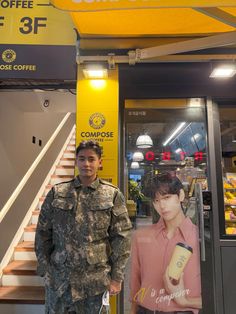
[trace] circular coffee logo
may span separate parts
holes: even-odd
[[[2,56],[2,60],[7,63],[11,63],[11,62],[15,61],[16,57],[16,55],[15,51],[11,49],[6,49],[8,50],[3,51]]]
[[[100,113],[95,113],[91,115],[89,119],[89,124],[92,128],[96,129],[100,129],[104,126],[106,121],[104,115]]]

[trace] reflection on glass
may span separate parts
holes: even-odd
[[[157,176],[167,172],[177,178],[182,182],[182,189],[184,196],[181,202],[181,210],[185,221],[185,216],[195,227],[198,223],[198,215],[196,211],[196,204],[194,196],[194,187],[195,183],[200,182],[204,191],[208,188],[207,183],[206,171],[207,167],[206,144],[205,113],[204,107],[194,108],[183,108],[171,110],[165,109],[153,109],[145,110],[145,116],[140,114],[138,109],[126,109],[126,123],[125,160],[127,177],[126,178],[126,191],[127,205],[134,228],[140,230],[144,227],[148,227],[160,221],[160,213],[155,208],[152,197],[150,193],[152,184]],[[132,155],[137,151],[136,141],[140,133],[143,128],[150,135],[153,141],[153,146],[149,148],[141,148],[137,150],[143,154],[144,158],[139,164],[139,168],[135,169],[131,166],[133,161]],[[125,313],[131,313],[131,296],[128,287],[125,291]],[[151,292],[156,294],[155,301],[158,297],[159,293],[164,293],[165,287],[161,284]],[[201,306],[200,293],[198,289],[198,299],[194,307],[194,313],[198,313],[198,310]],[[133,265],[127,272],[125,285],[128,286],[130,281]],[[146,306],[150,309],[155,309],[162,310],[161,306],[154,307],[147,303]],[[178,304],[173,301],[175,311],[179,310]],[[139,295],[141,299],[146,291],[140,290]],[[153,267],[149,269],[152,277]],[[171,253],[168,254],[168,261],[171,257]],[[180,125],[182,127],[175,133]],[[209,222],[205,221],[206,227]],[[143,108],[139,110],[143,113]],[[165,310],[169,310],[168,306]],[[192,258],[190,253],[189,258]],[[146,247],[147,243],[143,245]],[[161,263],[161,256],[159,263]]]

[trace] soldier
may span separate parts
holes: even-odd
[[[102,313],[102,299],[105,291],[109,291],[111,295],[119,294],[124,276],[124,269],[130,253],[130,233],[131,225],[125,204],[124,197],[117,187],[97,177],[97,172],[101,165],[101,147],[95,141],[82,141],[76,149],[76,159],[79,175],[70,181],[56,184],[49,192],[42,206],[36,231],[35,246],[36,255],[38,260],[38,274],[44,277],[46,292],[46,298],[45,313],[56,314],[74,313],[85,314],[95,314]]]

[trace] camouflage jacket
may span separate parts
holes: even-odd
[[[55,185],[48,194],[42,206],[36,230],[35,247],[36,254],[38,261],[38,274],[47,278],[45,283],[60,295],[64,293],[68,287],[71,287],[72,297],[74,301],[79,300],[101,293],[108,288],[111,280],[123,281],[124,273],[124,268],[130,253],[130,234],[131,224],[128,215],[123,196],[119,189],[109,183],[97,178],[89,187],[83,187],[78,177],[73,180]]]

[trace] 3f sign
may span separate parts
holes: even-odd
[[[19,28],[20,32],[23,34],[29,34],[31,33],[38,34],[38,31],[40,27],[46,27],[46,23],[47,19],[46,17],[38,17],[32,18],[28,17],[24,17],[19,21],[24,24],[23,25],[23,26]]]

